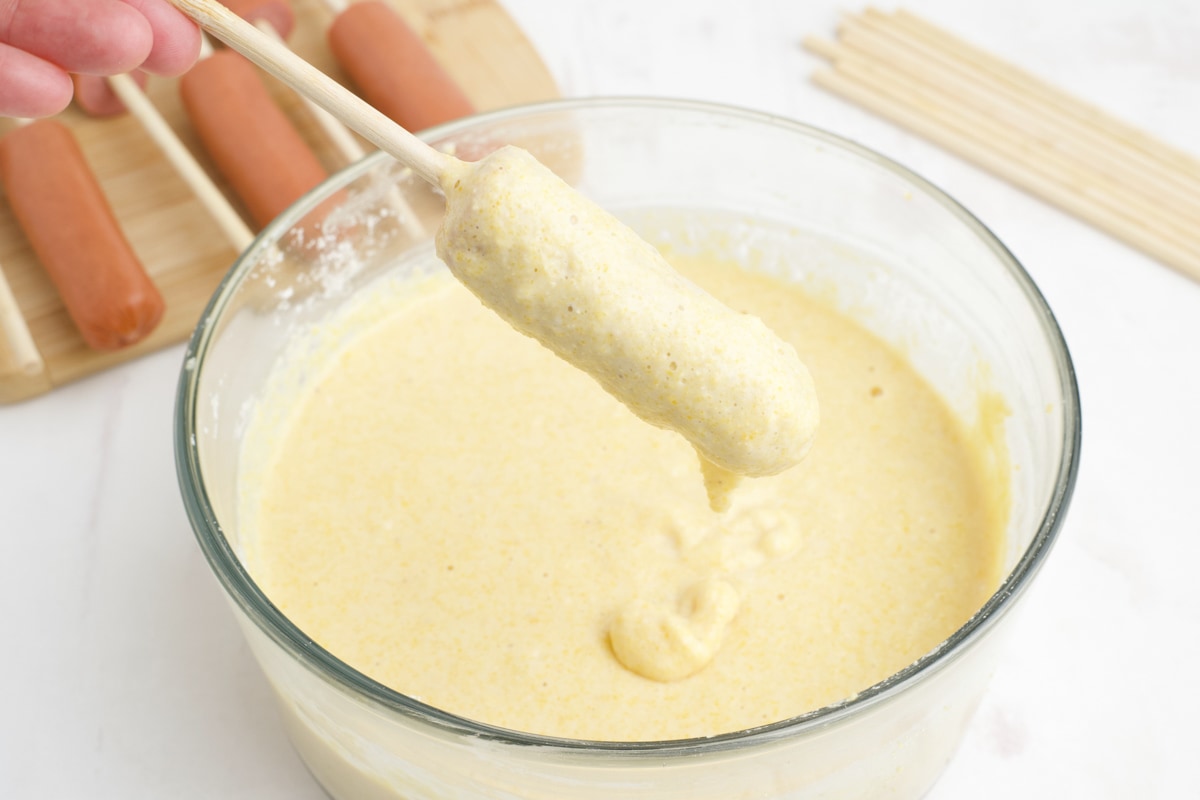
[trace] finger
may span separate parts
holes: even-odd
[[[71,81],[66,72],[53,64],[19,49],[0,43],[0,100],[0,116],[25,117],[41,117],[52,116],[65,108],[70,101],[72,90]]]
[[[140,12],[149,23],[153,32],[153,44],[142,68],[158,74],[171,76],[181,74],[196,62],[200,48],[200,35],[198,26],[165,0],[123,0],[127,4]]]
[[[77,106],[89,115],[96,116],[110,116],[124,113],[127,109],[110,87],[108,77],[76,74],[71,76],[74,87],[74,100]],[[135,72],[130,74],[139,86],[144,88],[146,81],[145,73]]]
[[[129,71],[139,66],[150,54],[153,43],[151,26],[141,13],[118,0],[0,0],[0,42],[26,51],[60,67],[67,72],[111,74]]]

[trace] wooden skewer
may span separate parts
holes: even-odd
[[[1124,131],[1115,133],[1112,126],[1099,127],[1093,119],[1070,111],[1060,92],[1031,78],[1016,83],[1009,74],[991,66],[984,56],[972,57],[965,53],[970,49],[939,39],[931,40],[879,11],[867,11],[862,17],[845,19],[839,33],[840,43],[863,57],[887,62],[890,68],[902,70],[920,82],[941,87],[964,104],[973,105],[995,116],[995,120],[1020,130],[1040,144],[1059,152],[1063,157],[1080,161],[1090,170],[1112,174],[1126,181],[1129,190],[1142,193],[1168,210],[1196,219],[1200,214],[1200,173],[1180,169],[1177,165],[1160,160],[1156,153],[1135,145]],[[1169,149],[1160,143],[1159,150]]]
[[[1000,154],[1052,180],[1074,188],[1079,193],[1119,214],[1128,215],[1153,232],[1200,259],[1200,239],[1195,238],[1197,217],[1189,217],[1160,202],[1157,196],[1129,190],[1128,186],[1084,162],[1064,157],[1058,149],[1043,146],[1040,140],[1030,138],[1024,128],[996,125],[993,117],[963,99],[958,93],[944,90],[938,83],[913,82],[906,73],[897,70],[894,60],[874,60],[831,43],[818,44],[806,39],[805,44],[833,57],[839,73],[926,115],[965,136],[992,147]]]
[[[290,51],[286,46],[276,42],[214,0],[169,0],[177,7],[226,44],[299,93],[306,96],[380,148],[411,168],[417,176],[436,186],[452,159],[422,141]]]
[[[21,311],[0,264],[0,328],[13,361],[20,372],[30,376],[37,375],[45,371],[45,364],[33,338],[27,322]],[[14,121],[19,125],[29,124],[29,120],[19,118]]]
[[[192,155],[134,80],[129,75],[118,75],[108,78],[110,87],[131,113],[135,116],[219,226],[232,247],[240,253],[254,240],[254,234]]]
[[[27,323],[20,310],[15,297],[0,265],[0,330],[3,334],[3,339],[18,371],[29,376],[38,375],[45,370],[44,361],[34,341]]]
[[[0,267],[0,327],[3,331],[5,341],[19,371],[27,375],[36,375],[44,371],[45,365],[27,324],[21,313],[11,288],[4,275],[2,267]]]
[[[1112,233],[1145,252],[1195,279],[1200,281],[1200,258],[1149,231],[1137,221],[1116,213],[1063,185],[1047,178],[1030,168],[1007,158],[988,146],[970,138],[909,107],[887,95],[831,70],[818,70],[812,77],[817,84],[849,100],[904,126],[1007,180],[1039,195],[1069,212]]]

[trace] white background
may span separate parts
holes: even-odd
[[[1194,589],[1200,555],[1200,286],[935,147],[814,88],[807,78],[819,63],[798,46],[805,34],[832,35],[841,13],[862,8],[823,0],[716,2],[712,0],[507,0],[506,6],[533,40],[566,95],[634,94],[706,99],[772,112],[826,128],[876,149],[932,180],[988,224],[1030,271],[1056,312],[1074,356],[1084,403],[1083,466],[1065,530],[1010,637],[1008,654],[935,798],[1169,798],[1198,796],[1200,738],[1200,595]],[[269,696],[191,534],[177,495],[171,443],[172,403],[182,348],[175,347],[25,403],[0,409],[0,798],[255,798],[322,799],[281,731]],[[1200,155],[1200,4],[1184,0],[1010,0],[987,3],[911,0],[909,8],[1194,153]]]

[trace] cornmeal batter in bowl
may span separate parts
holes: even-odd
[[[701,429],[636,415],[643,389],[633,380],[607,394],[603,374],[586,374],[504,323],[463,287],[478,247],[465,224],[440,244],[432,238],[445,209],[531,188],[442,184],[464,194],[451,203],[377,154],[341,172],[265,230],[218,290],[187,349],[175,421],[181,496],[199,542],[278,701],[282,722],[305,765],[328,794],[341,800],[914,800],[925,795],[952,756],[1006,645],[1004,632],[1058,536],[1077,470],[1081,416],[1070,359],[1053,316],[1025,271],[986,228],[944,194],[889,160],[830,134],[770,115],[674,100],[585,99],[512,109],[456,123],[428,134],[438,147],[476,155],[518,144],[624,222],[732,313],[707,334],[755,319],[806,367],[821,413],[813,435],[778,468],[746,469],[725,510],[714,511],[704,484],[729,487],[702,465]],[[592,345],[606,335],[603,320],[575,320],[556,284],[576,247],[558,224],[556,269],[505,314],[556,312]],[[622,315],[630,294],[594,285],[583,293]],[[414,236],[383,187],[393,187],[427,226]],[[651,363],[653,375],[685,377],[674,348]],[[717,375],[723,362],[704,347],[687,375]],[[653,354],[652,340],[621,324],[634,353]],[[660,299],[688,292],[656,269]],[[685,397],[667,380],[654,403]],[[738,445],[738,417],[719,440]]]
[[[308,636],[350,665],[398,691],[460,716],[519,731],[588,740],[645,741],[707,736],[773,723],[850,697],[930,652],[979,608],[999,583],[1004,498],[984,480],[978,447],[941,400],[894,349],[796,287],[718,258],[674,255],[673,266],[733,309],[753,314],[795,349],[812,374],[823,411],[820,431],[805,461],[781,474],[745,481],[721,514],[706,502],[697,453],[681,437],[645,424],[585,375],[501,321],[447,274],[380,285],[313,335],[329,342],[282,368],[245,440],[240,513],[247,566],[268,597]]]

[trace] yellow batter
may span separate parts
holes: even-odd
[[[586,739],[651,740],[711,735],[783,719],[850,696],[928,652],[977,610],[999,581],[1001,500],[981,478],[978,454],[944,404],[896,353],[848,320],[782,283],[724,264],[672,257],[675,267],[733,308],[752,312],[797,349],[813,375],[822,407],[821,430],[806,460],[787,472],[743,483],[726,513],[711,511],[699,480],[697,454],[682,438],[644,423],[582,373],[506,325],[449,276],[428,279],[419,291],[380,293],[331,329],[330,340],[364,327],[325,364],[302,364],[307,388],[268,399],[248,433],[243,461],[241,522],[248,566],[267,595],[304,631],[347,663],[406,694],[460,715],[523,731]]]

